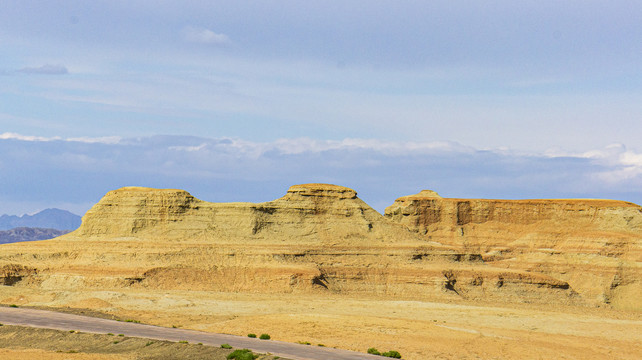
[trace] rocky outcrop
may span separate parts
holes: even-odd
[[[192,290],[271,293],[332,293],[402,299],[445,300],[463,299],[502,302],[531,302],[565,304],[606,303],[621,307],[639,287],[640,210],[636,205],[622,202],[590,200],[482,200],[444,199],[430,191],[398,199],[382,216],[361,200],[353,189],[327,184],[293,185],[282,198],[262,203],[212,203],[199,200],[182,190],[129,187],[111,191],[84,216],[79,229],[62,237],[44,242],[4,245],[0,257],[0,265],[27,264],[34,269],[29,281],[20,281],[17,286],[39,287],[51,291],[82,291],[88,289]],[[640,300],[634,300],[628,307],[637,308]]]
[[[610,303],[620,307],[642,308],[642,303],[632,304],[631,300],[636,292],[642,293],[640,265],[642,261],[642,206],[622,201],[585,199],[522,200],[453,199],[441,197],[433,191],[425,190],[418,194],[401,197],[385,210],[386,218],[405,226],[423,237],[456,247],[461,251],[479,252],[486,262],[495,266],[540,273],[568,281],[572,288],[595,303]],[[627,285],[621,289],[619,285],[624,278]]]
[[[165,241],[195,239],[213,241],[217,243],[236,243],[279,242],[311,244],[347,244],[354,245],[376,243],[424,242],[398,224],[391,223],[360,199],[354,190],[340,186],[324,184],[293,185],[282,198],[266,203],[211,203],[199,200],[182,190],[127,187],[109,192],[93,207],[86,214],[79,229],[67,237],[82,239],[93,237],[114,239],[123,238],[144,238],[155,237]]]

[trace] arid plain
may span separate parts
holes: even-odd
[[[319,344],[364,352],[373,346],[381,351],[397,350],[407,359],[529,359],[552,358],[581,359],[639,359],[642,355],[642,207],[627,202],[606,200],[494,200],[442,198],[431,190],[399,198],[381,215],[357,197],[355,190],[326,184],[293,185],[282,198],[266,203],[212,203],[198,200],[185,191],[126,187],[110,192],[85,215],[80,229],[53,240],[2,245],[0,255],[0,303],[102,313],[151,324],[233,334],[268,333],[276,340]]]

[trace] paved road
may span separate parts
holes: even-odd
[[[216,346],[226,343],[236,348],[247,348],[260,353],[270,353],[295,360],[335,360],[386,359],[378,356],[338,349],[302,345],[271,340],[263,340],[231,335],[210,333],[197,331],[123,322],[98,318],[48,311],[23,308],[0,307],[0,323],[6,324],[63,330],[74,330],[83,332],[105,334],[110,333],[136,337],[174,341],[187,341],[191,343],[201,343],[205,345]]]

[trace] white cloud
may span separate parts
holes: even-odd
[[[57,75],[63,75],[69,73],[68,69],[62,65],[58,65],[46,64],[39,67],[25,67],[18,70],[18,72],[29,74]]]
[[[9,140],[32,141],[38,141],[43,142],[48,141],[59,140],[62,138],[56,137],[49,137],[31,136],[27,136],[15,133],[7,132],[0,134],[0,139],[3,140]]]
[[[182,29],[182,34],[185,41],[194,43],[198,43],[218,45],[223,45],[230,44],[231,42],[228,36],[224,34],[215,33],[214,31],[204,28],[198,28],[189,26]]]
[[[559,151],[546,153],[552,158],[571,157],[589,159],[595,164],[601,165],[605,167],[602,171],[596,172],[593,176],[608,185],[613,186],[630,186],[632,181],[638,181],[642,182],[642,154],[628,149],[622,144],[616,143],[607,146],[602,149],[595,149],[579,153],[565,152]]]
[[[121,137],[114,136],[102,137],[86,137],[64,138],[56,136],[52,137],[33,136],[27,135],[23,135],[16,133],[8,132],[0,134],[0,140],[15,140],[35,142],[65,141],[70,142],[91,143],[114,144],[118,143],[121,139]]]

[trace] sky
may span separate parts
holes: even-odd
[[[446,197],[501,198],[613,198],[642,204],[642,4],[638,1],[304,1],[27,1],[0,1],[0,213],[23,215],[54,206],[83,214],[109,190],[130,185],[185,189],[204,201],[268,201],[282,196],[290,185],[308,182],[328,182],[355,188],[359,196],[380,212],[396,198],[431,188]]]

